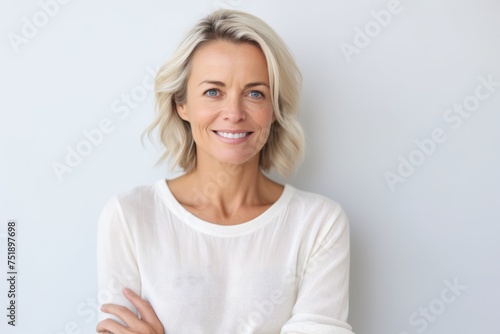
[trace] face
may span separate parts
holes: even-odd
[[[197,164],[213,161],[231,164],[258,163],[259,153],[267,140],[274,117],[270,93],[267,65],[265,57],[259,48],[249,43],[243,43],[237,44],[224,41],[216,41],[202,46],[196,51],[191,60],[191,72],[187,84],[187,97],[185,103],[177,105],[177,110],[180,117],[190,123],[193,136],[197,149]]]

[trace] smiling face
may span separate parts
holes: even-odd
[[[191,70],[187,85],[187,97],[185,102],[177,105],[177,112],[182,119],[190,123],[192,133],[197,149],[197,164],[217,161],[223,163],[235,164],[254,163],[258,165],[259,153],[267,140],[274,117],[269,85],[269,81],[266,58],[258,47],[249,43],[235,43],[224,41],[215,41],[202,46],[196,51],[191,60]]]

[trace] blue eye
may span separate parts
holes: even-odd
[[[206,91],[205,94],[210,97],[216,97],[218,95],[218,91],[215,89],[210,89]]]
[[[251,95],[249,96],[256,99],[261,98],[263,97],[262,93],[261,93],[258,91],[251,91],[249,95]]]

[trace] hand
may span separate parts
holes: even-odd
[[[114,304],[103,304],[100,311],[114,315],[123,321],[127,326],[122,325],[114,320],[110,319],[105,319],[97,324],[96,331],[99,333],[130,334],[165,334],[163,326],[157,316],[150,303],[139,296],[126,287],[123,291],[124,296],[136,307],[139,313],[140,317],[136,316],[133,312],[126,307]]]

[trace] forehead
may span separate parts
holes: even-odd
[[[236,43],[227,41],[214,41],[203,45],[198,48],[193,55],[191,62],[191,76],[195,77],[212,75],[220,77],[227,76],[243,76],[258,77],[259,80],[267,80],[268,74],[267,62],[263,53],[259,47],[253,44],[244,42],[240,43]]]

